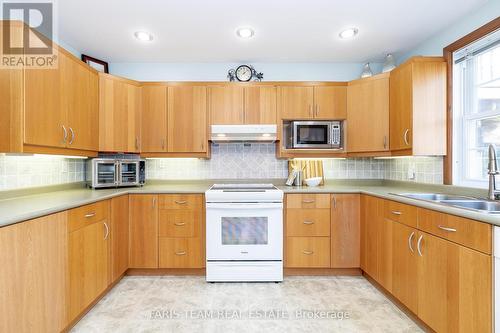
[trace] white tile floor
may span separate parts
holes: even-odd
[[[89,312],[74,328],[71,332],[264,332],[423,332],[420,328],[368,282],[362,277],[286,277],[284,283],[206,283],[203,277],[165,277],[126,277]],[[328,317],[321,319],[306,319],[303,314]],[[268,319],[259,319],[256,317],[266,315]]]

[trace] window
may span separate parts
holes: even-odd
[[[488,187],[487,167],[488,163],[488,144],[494,144],[500,149],[500,31],[497,31],[453,53],[453,87],[454,143],[453,147],[454,165],[454,184],[458,185],[478,187]]]

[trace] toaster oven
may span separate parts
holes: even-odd
[[[102,158],[96,158],[87,161],[86,170],[86,180],[87,186],[94,188],[124,187],[131,186],[141,186],[145,184],[145,160],[139,159],[124,159]]]

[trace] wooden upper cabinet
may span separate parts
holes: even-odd
[[[389,148],[389,74],[381,74],[370,78],[362,79],[350,82],[347,88],[347,152],[374,152],[387,151]]]
[[[167,152],[167,86],[161,85],[144,85],[142,88],[142,114],[141,121],[142,125],[141,132],[141,152]]]
[[[278,88],[280,89],[279,97],[279,112],[281,119],[309,119],[314,117],[314,89],[312,86],[308,87],[302,86],[283,86]]]
[[[390,147],[392,151],[405,151],[398,154],[406,155],[446,155],[446,63],[442,57],[413,57],[390,73]]]
[[[67,124],[66,111],[61,104],[62,71],[60,66],[56,69],[33,69],[25,70],[24,97],[24,144],[52,147],[65,147],[69,132]],[[64,63],[64,55],[60,53],[60,62]],[[19,123],[18,126],[23,126]]]
[[[276,124],[277,120],[276,118],[277,108],[277,88],[268,86],[254,86],[252,87],[245,87],[244,92],[244,122],[247,124]]]
[[[141,101],[140,88],[138,83],[109,75],[110,74],[99,73],[100,82],[99,87],[100,96],[99,101],[99,151],[122,152],[139,152],[140,136],[140,117]]]
[[[335,120],[342,120],[347,118],[347,86],[316,86],[314,89],[314,119]]]
[[[69,130],[67,144],[67,148],[71,148],[85,150],[98,151],[99,137],[99,129],[98,125],[99,117],[98,100],[99,96],[98,87],[98,75],[95,71],[91,71],[88,66],[76,58],[60,56],[59,61],[62,76],[61,85],[61,97],[63,101],[63,112],[67,112],[67,123]]]
[[[235,124],[244,124],[244,88],[241,86],[214,86],[209,88],[209,102],[210,124],[214,125]]]
[[[208,140],[207,137],[207,88],[203,86],[173,86],[168,88],[168,152],[206,152]]]

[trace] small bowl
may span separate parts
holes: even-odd
[[[307,186],[308,186],[312,187],[317,186],[321,183],[322,177],[312,177],[314,178],[309,178],[304,180]]]

